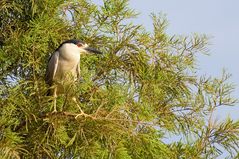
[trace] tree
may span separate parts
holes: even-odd
[[[223,121],[217,122],[213,120],[213,112],[222,106],[233,106],[237,101],[230,96],[235,86],[227,82],[229,75],[223,71],[222,77],[216,78],[197,75],[196,58],[199,54],[208,52],[207,48],[208,40],[207,36],[194,34],[190,36],[171,36],[166,33],[167,23],[165,16],[153,14],[151,15],[154,28],[152,32],[146,31],[143,26],[133,24],[132,19],[137,17],[137,13],[128,7],[128,0],[104,0],[103,6],[98,6],[86,0],[67,1],[63,0],[53,1],[15,0],[9,1],[1,0],[0,5],[0,97],[0,158],[112,158],[133,159],[150,158],[154,159],[165,158],[214,158],[227,151],[230,158],[238,156],[239,146],[239,122],[229,118]],[[81,39],[105,53],[101,56],[83,57],[81,61],[81,79],[57,99],[58,113],[52,113],[52,97],[46,96],[48,88],[44,81],[46,64],[50,54],[54,51],[62,41],[73,38]],[[70,100],[71,95],[78,97],[78,102],[85,114],[81,114],[75,103]],[[172,137],[166,142],[165,137]],[[174,138],[180,137],[179,141]]]

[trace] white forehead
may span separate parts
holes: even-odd
[[[63,44],[63,46],[70,47],[75,47],[79,48],[76,44],[72,43],[67,43]],[[88,47],[88,44],[84,43],[86,44],[82,44],[82,46],[83,48]]]
[[[66,43],[62,45],[62,48],[69,48],[67,49],[72,48],[78,48],[78,46],[73,43]]]
[[[76,45],[72,43],[65,43],[65,45],[64,43],[60,49],[61,51],[66,52],[70,52],[68,51],[73,52],[79,52],[80,50],[80,48]]]

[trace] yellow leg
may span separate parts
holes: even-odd
[[[77,102],[76,98],[74,96],[72,99],[80,110],[81,113],[83,113],[82,109],[81,108]]]
[[[54,95],[53,93],[54,101],[53,100],[54,107],[54,111],[52,112],[57,112],[56,108],[56,104],[57,94],[57,88],[54,88]]]
[[[85,114],[77,102],[76,98],[74,96],[72,99],[76,104],[80,111],[80,114],[76,115],[75,118],[79,118],[77,117],[82,116],[86,117],[90,115],[86,114]]]

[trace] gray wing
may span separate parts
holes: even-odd
[[[59,52],[57,51],[55,51],[50,58],[48,62],[46,73],[46,75],[45,80],[47,84],[51,86],[53,84],[53,80],[57,69],[59,56]]]

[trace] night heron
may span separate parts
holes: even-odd
[[[51,56],[48,62],[46,73],[46,83],[51,87],[52,87],[49,91],[48,95],[52,95],[54,98],[54,112],[56,112],[56,101],[57,95],[64,93],[64,83],[70,83],[74,82],[79,78],[80,74],[80,56],[83,54],[90,54],[92,53],[97,54],[101,54],[101,52],[93,48],[88,46],[87,44],[82,41],[73,39],[74,40],[68,40],[62,43],[55,51]],[[75,100],[75,98],[72,99]]]

